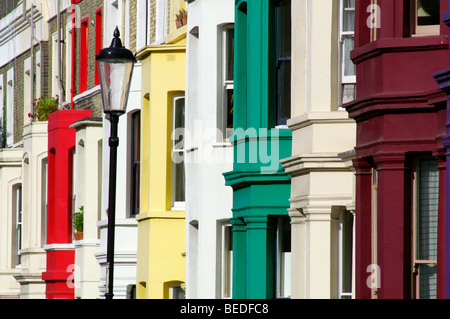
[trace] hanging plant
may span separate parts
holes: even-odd
[[[34,110],[34,114],[29,113],[28,115],[33,121],[33,119],[37,119],[39,121],[44,121],[48,120],[48,117],[50,113],[57,111],[59,106],[59,102],[58,97],[54,98],[52,97],[41,97],[37,99],[36,98],[34,103],[33,104]]]

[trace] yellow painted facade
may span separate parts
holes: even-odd
[[[172,106],[174,96],[184,96],[185,83],[186,35],[186,25],[168,34],[165,44],[147,46],[136,54],[142,64],[142,87],[141,134],[140,213],[136,217],[138,224],[137,270],[137,299],[165,299],[170,298],[174,287],[184,287],[185,277],[185,254],[186,250],[185,229],[185,211],[172,209],[172,162],[171,158]]]

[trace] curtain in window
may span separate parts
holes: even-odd
[[[422,160],[419,164],[418,193],[417,239],[417,260],[437,260],[437,240],[438,206],[439,178],[436,160]],[[436,263],[419,263],[419,297],[422,299],[436,298],[436,286],[437,282]]]

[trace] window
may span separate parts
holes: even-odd
[[[220,120],[220,124],[219,128],[222,133],[222,139],[227,141],[233,132],[233,113],[234,91],[234,25],[223,27],[222,36],[222,76],[223,86],[221,107],[219,112]]]
[[[290,298],[291,292],[291,231],[290,218],[286,216],[277,218],[276,235],[276,298]]]
[[[290,117],[291,109],[291,0],[280,0],[276,2],[275,11],[275,55],[276,59],[275,63],[276,75],[276,90],[275,112],[276,126],[281,125],[286,125],[287,121]]]
[[[411,18],[410,16],[411,24],[411,34],[417,36],[435,35],[439,35],[440,31],[440,0],[411,0]]]
[[[48,159],[44,158],[41,163],[41,219],[41,246],[44,246],[46,244],[47,232],[47,217],[48,205],[47,201],[48,185],[48,178],[47,174],[48,170]]]
[[[232,298],[232,289],[233,267],[233,243],[232,226],[228,224],[223,226],[222,227],[222,298]]]
[[[20,266],[21,262],[21,258],[20,251],[22,247],[22,184],[15,184],[12,189],[12,207],[13,227],[12,250],[13,253],[12,258],[12,266],[16,267]]]
[[[52,66],[51,87],[51,91],[52,97],[54,97],[59,96],[58,71],[58,49],[57,32],[56,32],[52,34],[52,57],[51,55],[52,61]]]
[[[3,119],[4,105],[4,93],[3,86],[4,88],[3,78],[3,74],[0,74],[0,148],[3,148],[4,146],[4,128],[5,128]]]
[[[65,62],[66,60],[65,67],[65,84],[66,92],[68,92],[65,96],[65,101],[69,103],[72,94],[68,94],[70,92],[72,83],[72,76],[73,78],[72,71],[72,22],[70,18],[70,22],[67,23],[65,32],[66,36],[65,45]]]
[[[341,83],[340,94],[340,105],[344,104],[354,100],[356,92],[356,68],[353,62],[350,58],[350,54],[354,47],[354,31],[355,9],[355,0],[340,0],[340,23],[339,27],[340,41],[340,79]]]
[[[28,115],[31,111],[32,99],[31,101],[32,95],[30,91],[31,89],[31,78],[30,74],[31,64],[31,58],[29,58],[24,61],[24,72],[23,77],[24,75],[23,100],[24,104],[23,105],[23,117],[24,121],[22,122],[25,124],[29,123],[30,119],[29,119]]]
[[[102,48],[103,47],[102,40],[103,40],[102,33],[102,7],[100,7],[100,8],[96,10],[95,27],[95,55],[97,56]],[[96,62],[95,65],[95,85],[99,85],[100,83],[98,71],[98,66]]]
[[[185,96],[177,96],[173,98],[172,109],[173,114],[172,123],[172,169],[171,173],[172,177],[171,190],[171,200],[173,209],[177,209],[184,208],[185,196],[185,181],[184,158],[184,138],[185,116]]]
[[[135,215],[139,214],[140,208],[139,204],[140,200],[140,149],[140,111],[135,111],[131,116],[131,173],[131,202],[130,217],[134,217]]]
[[[89,18],[86,18],[81,21],[80,36],[80,82],[79,93],[82,93],[87,90],[88,70],[88,36]]]
[[[9,147],[14,143],[14,68],[12,68],[7,71],[7,92],[6,96],[7,102],[6,136],[6,142]]]
[[[436,159],[419,159],[416,166],[414,192],[415,190],[415,208],[413,212],[413,293],[414,298],[425,299],[436,299],[437,273],[437,243],[438,209],[439,179],[438,164]]]
[[[342,209],[339,216],[338,243],[339,258],[338,275],[339,286],[338,287],[338,299],[351,299],[352,295],[352,258],[353,236],[353,217],[352,213],[344,209]]]

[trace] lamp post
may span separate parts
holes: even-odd
[[[106,299],[113,299],[114,259],[115,220],[116,186],[117,149],[119,142],[118,133],[117,135],[119,117],[126,112],[127,103],[133,70],[136,59],[132,52],[124,47],[120,39],[120,33],[117,26],[110,47],[102,49],[96,58],[98,65],[99,76],[102,96],[103,110],[106,115],[109,119],[111,126],[110,136],[109,140],[110,154],[109,193],[108,216],[107,257],[107,269],[106,278],[107,284],[105,296]]]

